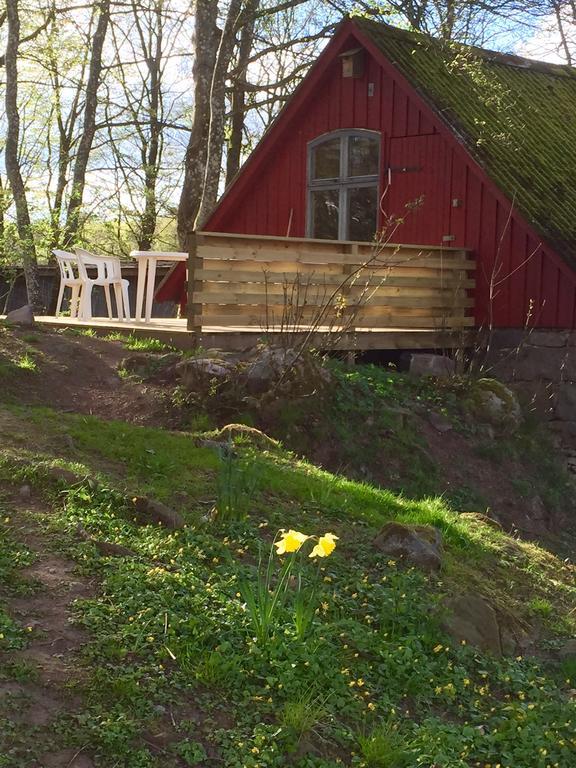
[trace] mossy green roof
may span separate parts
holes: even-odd
[[[576,266],[576,68],[557,65],[445,42],[417,33],[408,32],[358,17],[354,23],[373,41],[392,64],[403,74],[443,120],[448,123],[488,174],[541,236],[572,264]]]

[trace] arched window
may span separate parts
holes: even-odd
[[[307,235],[314,238],[369,241],[373,239],[377,226],[380,145],[380,134],[374,131],[362,130],[331,132],[310,142],[308,146],[308,202]]]

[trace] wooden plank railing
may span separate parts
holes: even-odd
[[[324,330],[365,330],[418,329],[456,330],[475,325],[472,313],[475,263],[468,252],[463,249],[349,242],[200,232],[195,235],[191,244],[188,271],[188,328],[198,332],[207,327],[285,330],[314,326]]]

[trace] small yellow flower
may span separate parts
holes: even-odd
[[[338,537],[331,533],[327,533],[320,537],[317,543],[308,557],[327,557],[334,551]]]
[[[302,533],[291,529],[287,531],[282,531],[282,535],[280,539],[273,544],[277,547],[277,554],[281,555],[286,553],[290,553],[298,551],[302,545],[310,537]]]

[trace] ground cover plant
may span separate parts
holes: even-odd
[[[25,482],[49,505],[50,513],[42,518],[47,543],[75,562],[78,574],[98,584],[95,594],[75,601],[72,616],[88,637],[78,661],[85,673],[77,690],[83,706],[55,717],[54,730],[72,754],[84,749],[98,766],[136,768],[224,765],[236,768],[379,766],[542,768],[576,762],[572,668],[556,660],[555,651],[575,630],[574,566],[535,544],[511,537],[472,516],[460,517],[443,498],[410,498],[320,470],[280,449],[261,450],[242,439],[229,447],[228,459],[251,467],[250,484],[241,484],[242,503],[229,504],[224,519],[217,519],[218,499],[226,499],[222,452],[199,445],[192,436],[82,416],[11,407],[0,410],[1,455],[0,480],[9,498],[3,534],[16,543],[14,493]],[[481,593],[514,622],[535,633],[535,655],[497,658],[451,640],[442,627],[444,595],[470,590]],[[430,576],[380,555],[371,544],[376,530],[388,519],[436,525],[444,535],[446,550],[443,572]],[[178,509],[188,525],[179,531],[140,523],[134,517],[131,495],[146,493]],[[256,631],[249,595],[270,595],[259,588],[269,552],[271,569],[263,584],[279,594],[264,634]],[[0,735],[0,766],[35,765],[13,760]],[[327,533],[334,534],[322,557],[308,557]],[[12,644],[25,640],[25,630],[10,617]],[[123,556],[105,554],[94,542],[107,542],[123,548]],[[302,590],[312,611],[297,621]],[[54,472],[54,465],[74,473],[73,479]],[[2,662],[10,661],[11,647],[3,649]],[[12,570],[20,563],[9,555]]]

